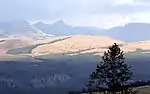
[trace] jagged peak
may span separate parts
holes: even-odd
[[[68,25],[62,20],[60,20],[53,23],[55,25]]]
[[[45,25],[45,23],[41,21],[38,22],[33,24],[36,25]]]

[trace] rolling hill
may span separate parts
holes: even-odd
[[[108,37],[102,36],[97,36],[81,35],[75,35],[77,36],[72,36],[69,38],[64,40],[49,44],[42,45],[37,47],[32,50],[32,54],[44,54],[55,53],[70,54],[74,54],[85,53],[89,51],[89,52],[93,52],[97,50],[97,52],[101,52],[100,53],[104,51],[103,47],[107,47],[114,43],[115,42],[119,44],[123,44],[124,42],[117,40],[112,39]],[[91,51],[92,49],[93,51]]]
[[[122,49],[127,52],[135,52],[148,53],[150,52],[150,41],[148,40],[144,40],[146,41],[141,41],[128,43],[123,46]]]
[[[149,49],[150,43],[150,41],[149,40],[133,42],[126,42],[114,39],[109,37],[103,36],[99,36],[81,35],[73,35],[71,36],[62,36],[39,40],[30,41],[18,39],[18,42],[16,39],[7,41],[3,41],[0,46],[2,50],[1,53],[13,54],[17,55],[29,55],[34,56],[50,54],[57,54],[70,55],[87,54],[98,55],[102,55],[107,49],[110,46],[114,43],[118,43],[123,51],[126,53],[136,52],[145,53],[150,53],[150,47]],[[8,45],[12,45],[11,42],[14,42],[13,46],[5,46]]]
[[[33,45],[22,47],[18,49],[12,49],[7,52],[7,53],[12,54],[12,53],[17,54],[24,54],[37,55],[54,54],[63,54],[67,55],[84,54],[88,53],[93,54],[102,54],[108,47],[114,43],[117,43],[121,45],[125,43],[125,42],[118,40],[113,39],[105,36],[99,36],[81,35],[75,35],[73,36],[67,36],[51,38],[49,39],[39,40],[33,43]]]
[[[28,46],[33,44],[33,40],[20,38],[6,37],[8,38],[1,38],[0,41],[0,53],[3,54],[7,52],[7,51],[12,49],[19,48],[26,46]]]

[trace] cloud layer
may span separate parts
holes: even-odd
[[[106,28],[124,24],[130,22],[145,22],[150,23],[150,0],[1,0],[0,3],[0,21],[15,20],[24,20],[35,21],[39,20],[48,21],[63,20],[67,23],[73,25],[83,25],[101,27]]]

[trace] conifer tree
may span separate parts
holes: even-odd
[[[111,47],[109,47],[108,51],[103,53],[105,54],[102,57],[102,62],[97,65],[96,71],[91,74],[90,76],[90,80],[87,82],[91,82],[87,84],[88,91],[87,89],[88,92],[89,89],[91,93],[91,90],[100,90],[105,87],[106,88],[110,90],[115,94],[114,92],[118,90],[122,91],[122,92],[126,90],[126,92],[128,88],[127,88],[123,90],[122,86],[128,83],[128,82],[131,78],[133,73],[130,70],[130,66],[125,63],[124,60],[125,59],[124,56],[123,52],[115,42]],[[128,93],[124,93],[122,94],[126,94]]]

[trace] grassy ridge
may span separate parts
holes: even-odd
[[[7,51],[7,54],[13,54],[17,55],[22,54],[28,54],[32,53],[32,50],[37,47],[42,45],[55,43],[58,42],[71,38],[72,37],[65,37],[67,38],[58,39],[51,41],[47,43],[42,43],[33,45],[20,48],[12,49]]]

